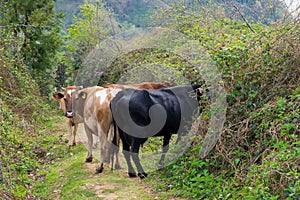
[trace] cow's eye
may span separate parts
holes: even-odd
[[[65,103],[67,100],[65,97],[64,99]]]

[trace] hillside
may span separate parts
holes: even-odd
[[[229,18],[242,20],[242,16],[237,13],[241,12],[248,21],[254,21],[252,22],[262,21],[266,23],[280,19],[287,8],[285,4],[278,1],[263,1],[259,3],[256,1],[243,1],[237,0],[228,2],[219,0],[213,1],[201,1],[189,0],[185,1],[163,0],[157,0],[153,1],[145,0],[103,0],[107,8],[112,10],[111,11],[115,14],[120,23],[127,23],[135,25],[137,27],[141,27],[152,26],[155,13],[160,11],[167,12],[173,5],[180,6],[185,6],[188,10],[197,12],[202,9],[207,9],[219,3],[219,10],[222,6],[225,9],[218,12],[225,12]],[[57,0],[55,4],[56,10],[62,10],[65,14],[64,23],[67,29],[73,21],[73,16],[80,16],[80,10],[79,6],[84,4],[84,0]],[[89,2],[95,2],[94,0],[90,0]]]

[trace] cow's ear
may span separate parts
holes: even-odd
[[[65,96],[61,93],[54,93],[53,96],[55,100],[59,100]]]
[[[87,95],[86,92],[81,92],[79,95],[80,98],[85,99],[86,99]]]

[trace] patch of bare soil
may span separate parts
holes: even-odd
[[[107,182],[104,182],[100,183],[87,183],[82,186],[84,189],[91,190],[95,191],[96,196],[104,200],[114,200],[118,198],[118,196],[114,193],[108,191],[114,191],[118,186],[116,184]]]
[[[105,166],[105,171],[101,174],[95,174],[95,170],[97,166],[97,163],[85,163],[85,167],[91,172],[91,177],[97,177],[97,182],[90,182],[83,185],[83,189],[86,189],[94,192],[100,199],[107,200],[120,200],[143,199],[160,199],[157,194],[153,193],[150,187],[146,185],[143,181],[138,178],[131,178],[127,177],[127,173],[124,171],[116,171],[118,170],[111,171],[108,165]]]

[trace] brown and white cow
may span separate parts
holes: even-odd
[[[54,99],[59,102],[60,108],[63,112],[66,118],[66,123],[68,130],[68,146],[70,147],[76,145],[75,140],[76,134],[78,127],[78,123],[74,123],[74,121],[72,111],[72,93],[75,91],[76,87],[77,86],[69,86],[65,88],[62,87],[62,88],[64,92],[62,93],[58,92],[53,94]],[[73,129],[72,131],[72,127],[74,127]]]
[[[93,158],[92,154],[93,134],[98,136],[98,140],[100,148],[100,159],[99,166],[96,170],[99,174],[104,170],[103,166],[104,162],[109,162],[110,156],[110,145],[112,141],[113,135],[112,128],[113,130],[112,117],[110,107],[110,103],[116,94],[123,89],[127,88],[144,89],[157,89],[165,87],[163,84],[157,83],[145,82],[140,84],[124,85],[118,85],[114,84],[110,85],[106,85],[105,88],[96,86],[82,89],[74,93],[73,98],[73,102],[74,118],[76,123],[84,123],[84,127],[87,135],[88,141],[88,154],[85,162],[91,162]],[[115,168],[120,168],[119,164],[118,155],[118,151],[116,151],[116,159]]]
[[[85,162],[91,162],[93,159],[92,151],[93,143],[93,135],[98,136],[98,142],[100,150],[99,166],[96,171],[101,174],[104,162],[109,162],[109,151],[110,149],[108,140],[112,140],[110,132],[112,121],[112,116],[109,110],[109,103],[111,100],[121,89],[106,88],[95,86],[82,89],[75,93],[73,97],[73,103],[74,119],[76,123],[84,123],[84,127],[88,141],[88,154]],[[116,168],[119,168],[118,154],[116,156]]]

